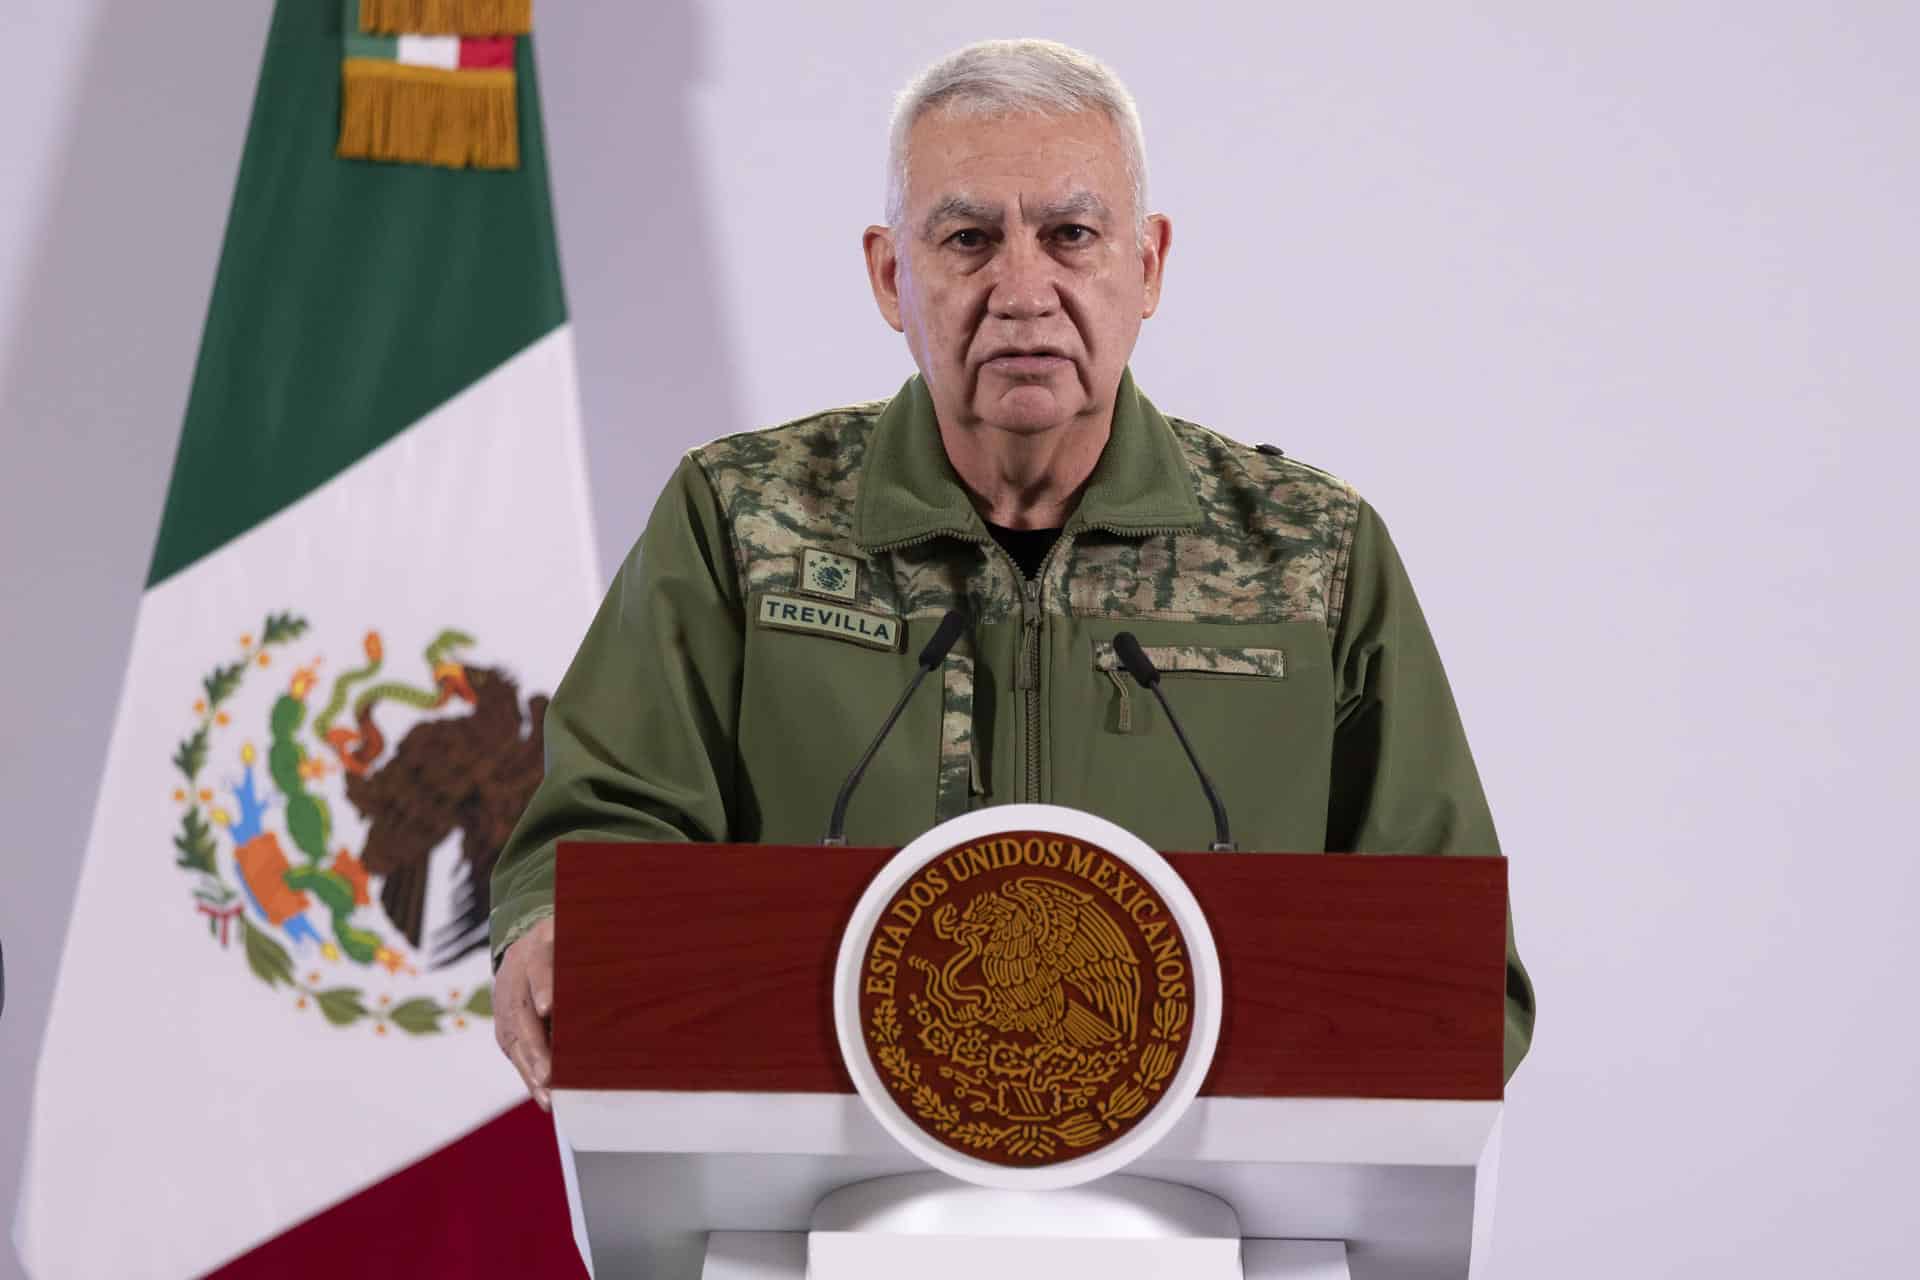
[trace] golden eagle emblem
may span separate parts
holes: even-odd
[[[1093,894],[1030,875],[973,898],[961,912],[948,903],[935,910],[931,923],[936,937],[958,943],[961,949],[937,969],[925,957],[913,956],[910,963],[928,974],[923,996],[956,1028],[979,1024],[999,1033],[1030,1032],[1046,1045],[1065,1041],[1082,1050],[1135,1038],[1140,990],[1139,963],[1121,930],[1093,901]]]
[[[1128,1132],[1157,1102],[1187,1050],[1192,997],[1183,936],[1159,893],[1105,850],[1036,833],[1009,833],[959,847],[929,862],[893,896],[868,941],[863,969],[861,1018],[872,1063],[916,1124],[946,1144],[975,1157],[1005,1164],[1040,1165],[1085,1155]]]

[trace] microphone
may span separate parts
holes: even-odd
[[[1187,737],[1160,687],[1161,676],[1132,633],[1123,631],[1115,635],[1113,643],[1117,655],[1139,685],[1152,691],[1165,713],[1196,774],[1212,810],[1216,838],[1209,851],[1228,852],[1236,850],[1230,835],[1227,816],[1216,789],[1201,765]]]
[[[826,846],[844,846],[846,842],[844,831],[847,807],[852,793],[878,749],[926,675],[941,664],[967,626],[968,618],[964,611],[956,609],[947,612],[918,657],[918,669],[867,749],[855,765],[837,795],[826,834],[821,843]]]

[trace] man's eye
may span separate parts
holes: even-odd
[[[1055,234],[1057,239],[1069,245],[1080,245],[1090,243],[1095,237],[1095,233],[1092,229],[1080,224],[1069,224],[1058,229]]]
[[[975,249],[983,247],[987,244],[987,238],[984,232],[973,228],[966,228],[955,232],[948,238],[948,243],[958,248],[965,249]]]

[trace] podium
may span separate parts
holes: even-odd
[[[841,934],[864,889],[893,851],[805,846],[562,843],[558,859],[553,1104],[577,1240],[598,1278],[757,1280],[805,1276],[810,1229],[827,1238],[848,1225],[818,1216],[829,1195],[867,1180],[925,1170],[878,1122],[855,1093],[836,1040],[831,989]],[[1206,914],[1219,953],[1225,996],[1215,1057],[1197,1098],[1169,1134],[1124,1172],[1212,1194],[1236,1214],[1247,1278],[1399,1280],[1480,1275],[1486,1267],[1500,1138],[1507,865],[1499,858],[1196,853],[1166,855]],[[1096,1273],[1056,1261],[1047,1275]]]

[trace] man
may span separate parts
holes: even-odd
[[[817,842],[837,787],[913,669],[914,655],[948,608],[965,608],[970,630],[874,760],[849,816],[853,843],[902,845],[936,822],[987,804],[1041,800],[1096,811],[1164,849],[1203,848],[1211,833],[1205,805],[1175,738],[1114,656],[1113,635],[1131,629],[1166,674],[1185,726],[1221,790],[1242,849],[1496,854],[1493,826],[1433,644],[1384,526],[1349,487],[1325,473],[1157,412],[1126,371],[1141,323],[1156,310],[1172,232],[1167,217],[1147,214],[1144,151],[1133,101],[1103,65],[1062,45],[1021,40],[973,45],[934,65],[901,95],[892,135],[888,223],[865,231],[866,268],[882,316],[904,335],[919,373],[893,397],[714,442],[684,458],[553,698],[546,721],[548,771],[493,876],[497,1036],[540,1104],[548,1104],[553,848],[558,839]],[[1506,1065],[1510,1074],[1530,1040],[1533,994],[1509,939]]]

